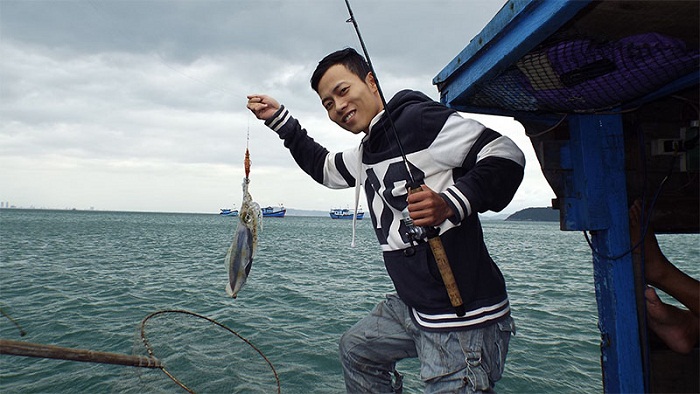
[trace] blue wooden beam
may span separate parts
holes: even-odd
[[[648,94],[641,98],[624,104],[624,109],[634,108],[662,97],[666,97],[675,93],[682,89],[686,89],[692,86],[697,86],[700,81],[700,74],[696,69],[695,71],[682,77],[681,77],[674,81],[665,85],[659,89],[653,92]]]
[[[449,106],[458,105],[460,100],[471,95],[483,82],[487,82],[524,56],[532,49],[560,28],[591,2],[591,0],[552,0],[548,1],[526,0],[509,0],[489,23],[433,80],[441,94],[441,101]]]
[[[601,117],[595,116],[569,116],[570,133],[574,134],[580,138],[571,137],[567,144],[562,148],[560,166],[564,170],[565,182],[564,195],[559,197],[561,214],[561,229],[565,231],[604,230],[610,227],[611,221],[606,190],[609,170],[606,164],[606,158],[600,154],[605,142],[600,136],[600,132],[597,121]],[[623,176],[622,188],[624,191],[625,185]],[[621,146],[622,151],[624,154],[624,146]]]
[[[594,277],[601,337],[601,359],[603,371],[603,385],[605,392],[626,393],[641,393],[645,391],[635,296],[633,267],[631,254],[624,254],[630,247],[624,156],[624,141],[621,115],[576,115],[569,118],[570,138],[569,155],[563,155],[562,165],[570,166],[572,181],[568,186],[564,210],[565,223],[568,230],[590,230],[592,235]]]

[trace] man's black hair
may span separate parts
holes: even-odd
[[[323,58],[318,64],[310,80],[312,89],[318,93],[318,85],[321,79],[328,69],[335,65],[340,64],[344,65],[349,70],[356,75],[363,81],[367,75],[371,71],[368,64],[362,55],[360,55],[354,48],[346,48],[332,53]]]

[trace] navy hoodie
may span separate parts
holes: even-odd
[[[476,212],[500,211],[510,202],[522,180],[525,162],[524,155],[513,141],[416,91],[405,90],[396,94],[387,105],[396,130],[396,135],[383,111],[372,120],[369,132],[359,147],[332,154],[311,138],[284,106],[265,124],[276,131],[300,167],[318,182],[330,188],[346,188],[355,186],[357,181],[364,187],[375,233],[382,248],[385,265],[399,296],[411,309],[411,316],[419,327],[433,331],[470,329],[491,324],[509,315],[510,309],[503,275],[491,258],[484,243],[481,225]],[[455,313],[427,242],[410,243],[402,213],[407,207],[407,170],[396,141],[398,137],[410,165],[414,180],[439,193],[456,214],[439,226],[440,236],[464,303],[466,315],[459,317]]]

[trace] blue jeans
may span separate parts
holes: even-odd
[[[395,370],[396,362],[405,358],[418,357],[421,365],[420,375],[425,384],[424,393],[471,393],[494,392],[494,384],[502,377],[510,336],[515,333],[515,326],[510,316],[490,326],[466,331],[440,332],[429,332],[419,329],[411,319],[408,308],[397,295],[391,294],[376,306],[372,312],[349,329],[340,339],[340,356],[344,372],[347,393],[401,393],[401,377]]]

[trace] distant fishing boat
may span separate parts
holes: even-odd
[[[284,217],[286,213],[286,208],[283,207],[285,206],[279,206],[271,207],[273,206],[270,206],[262,208],[263,217]]]
[[[349,209],[345,208],[337,208],[335,209],[331,209],[329,213],[331,219],[353,219],[353,211]],[[357,212],[357,220],[361,220],[365,214],[360,207]]]
[[[220,213],[219,214],[223,216],[234,216],[232,217],[238,216],[238,210],[225,208],[226,209],[220,209]]]

